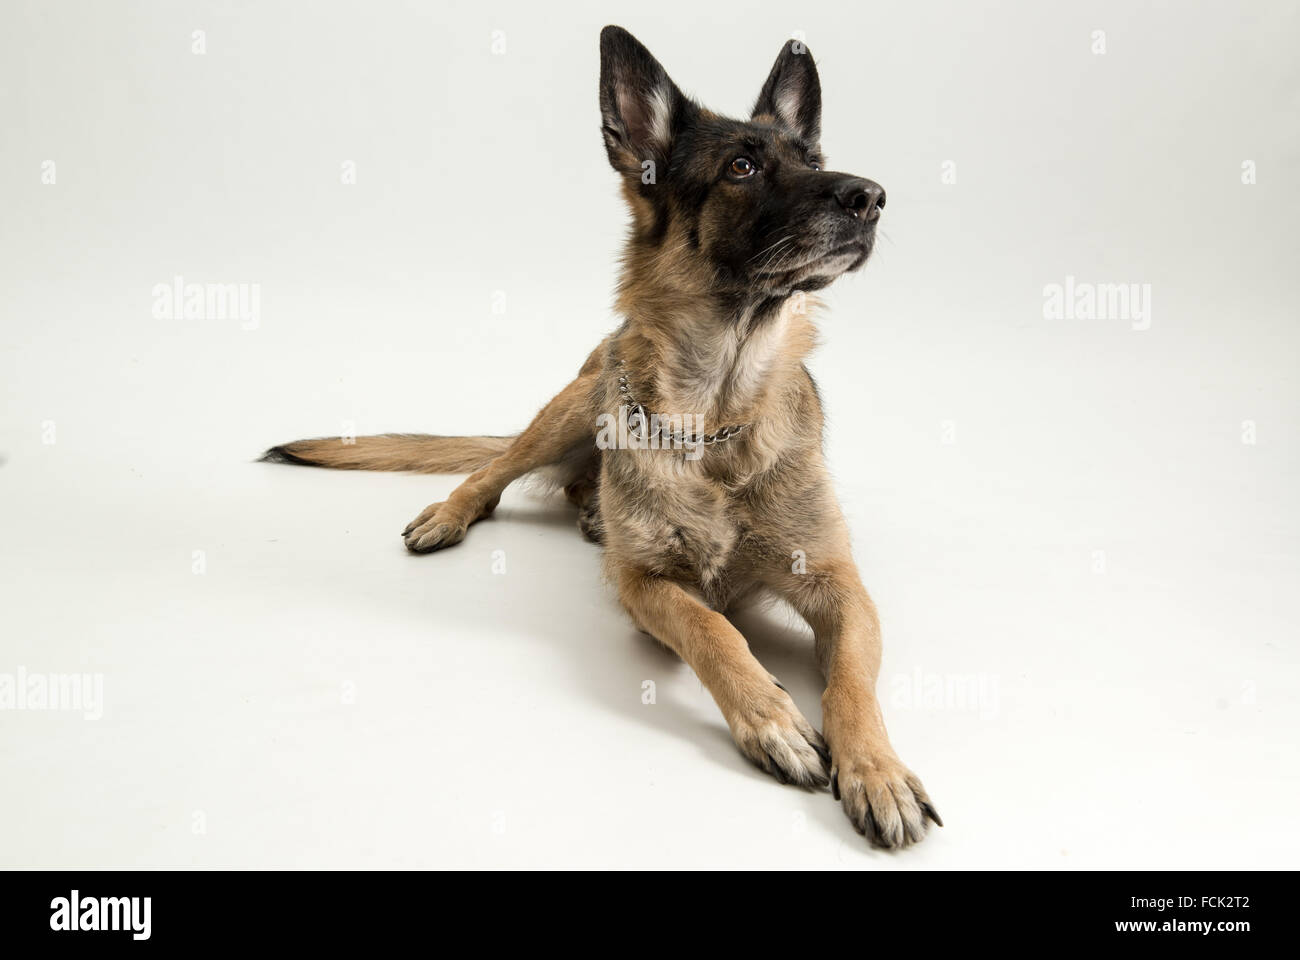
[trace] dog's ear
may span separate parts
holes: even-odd
[[[813,58],[806,45],[798,40],[791,40],[785,44],[775,62],[754,107],[753,116],[764,114],[774,117],[778,122],[812,143],[818,143],[820,138],[821,102],[820,82]]]
[[[619,26],[605,26],[600,35],[601,74],[600,79],[600,101],[603,134],[611,165],[620,172],[641,175],[645,160],[664,164],[669,155],[674,128],[690,104],[652,54],[635,37]]]

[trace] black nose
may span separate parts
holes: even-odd
[[[885,205],[886,197],[884,189],[878,184],[866,179],[854,178],[845,181],[836,188],[835,198],[842,208],[854,217],[870,222],[878,220]]]

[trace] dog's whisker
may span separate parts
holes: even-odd
[[[760,251],[752,257],[746,262],[751,262],[771,250],[795,238],[795,234],[790,234],[776,241],[772,244]]]

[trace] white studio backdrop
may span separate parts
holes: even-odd
[[[1294,865],[1296,798],[1297,351],[1298,13],[1291,3],[865,4],[392,3],[10,2],[0,12],[0,603],[0,677],[25,671],[102,676],[102,716],[0,709],[0,761],[21,787],[0,792],[0,864],[23,865],[1248,867]],[[828,455],[887,634],[881,695],[897,748],[924,779],[949,825],[903,858],[871,854],[828,799],[779,788],[745,766],[699,681],[633,630],[599,582],[598,551],[579,540],[564,506],[511,490],[495,520],[443,555],[407,557],[396,534],[456,479],[344,475],[251,464],[269,444],[338,432],[507,433],[521,428],[607,331],[624,211],[599,138],[597,34],[613,21],[642,39],[685,90],[721,112],[744,112],[786,37],[803,37],[819,63],[829,164],[882,182],[890,198],[873,262],[831,289],[813,369],[828,408]],[[805,638],[778,610],[752,615],[755,649],[816,719],[818,689]],[[192,316],[159,303],[176,280],[240,290],[247,310]],[[1135,298],[1114,316],[1078,298],[1122,286]],[[641,703],[644,680],[657,680],[659,703]]]

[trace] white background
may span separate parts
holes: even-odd
[[[1290,3],[843,3],[158,3],[6,2],[0,12],[0,670],[103,674],[103,719],[61,712],[0,711],[0,863],[8,865],[819,867],[1295,867],[1297,842],[1297,385],[1298,15]],[[883,242],[865,271],[834,286],[813,368],[828,407],[828,455],[887,637],[881,695],[896,748],[925,782],[948,826],[901,855],[870,851],[829,797],[778,785],[739,756],[713,703],[687,668],[634,630],[600,580],[598,550],[579,539],[569,507],[514,489],[460,547],[430,556],[408,556],[397,535],[458,478],[332,473],[251,463],[268,444],[344,430],[517,431],[616,322],[609,309],[624,215],[597,131],[598,28],[624,24],[650,47],[684,89],[726,113],[749,107],[785,37],[801,30],[820,65],[830,166],[878,179],[889,190]],[[778,608],[740,619],[758,655],[816,722],[820,689],[806,632]],[[1043,319],[1043,287],[1066,279],[1152,285],[1152,321]],[[152,289],[179,274],[188,282],[260,284],[261,321],[155,319]],[[912,695],[965,680],[985,691],[980,703]]]

